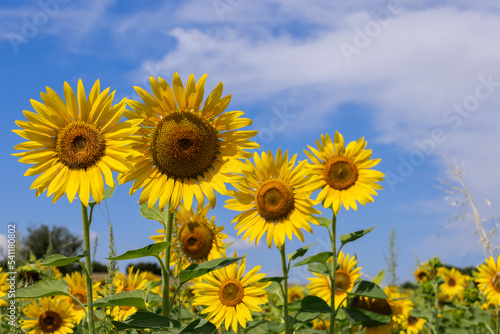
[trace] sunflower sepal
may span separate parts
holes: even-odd
[[[316,218],[319,223],[319,225],[324,227],[330,230],[332,223],[332,219],[331,219],[324,217],[316,217]]]
[[[223,268],[236,262],[242,259],[244,257],[225,257],[223,258],[215,259],[204,262],[199,264],[193,263],[185,269],[180,272],[178,277],[180,282],[178,283],[181,285],[195,278],[200,277],[210,272]]]
[[[376,226],[373,227],[353,232],[340,236],[341,246],[342,247],[347,244],[347,243],[352,242],[360,238],[374,230]]]
[[[170,242],[160,242],[149,245],[139,249],[128,251],[123,254],[114,257],[106,258],[106,259],[111,261],[135,259],[149,256],[153,256],[158,257],[161,252],[166,248],[170,246]]]
[[[181,324],[179,321],[150,312],[138,311],[138,312],[131,314],[128,318],[123,321],[111,321],[117,330],[136,329],[159,329],[176,328],[180,328]]]
[[[56,254],[50,255],[41,261],[40,264],[42,266],[56,266],[56,267],[68,265],[76,262],[88,255],[88,251],[84,251],[82,254],[75,256],[71,257],[67,257],[61,254]]]
[[[103,195],[101,201],[112,197],[113,194],[116,189],[116,185],[111,186],[113,187],[109,187],[104,190]],[[93,202],[89,202],[89,206],[93,209],[96,204],[101,204],[95,201],[91,201]]]

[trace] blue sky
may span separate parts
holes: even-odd
[[[8,223],[15,223],[22,235],[30,225],[65,225],[75,233],[81,233],[80,206],[62,197],[54,206],[44,194],[37,198],[29,188],[35,177],[22,177],[28,167],[9,154],[22,139],[10,131],[16,128],[14,121],[23,119],[22,110],[32,110],[30,99],[40,100],[40,93],[47,85],[62,95],[64,80],[75,87],[79,78],[90,88],[96,79],[101,79],[101,87],[112,87],[118,97],[139,98],[131,87],[139,86],[149,90],[148,76],[162,76],[169,82],[177,70],[184,82],[191,72],[198,78],[207,72],[207,92],[222,80],[225,94],[233,94],[229,110],[243,110],[254,122],[251,128],[260,131],[256,139],[264,149],[276,152],[278,146],[305,159],[304,149],[323,134],[341,131],[347,143],[365,136],[374,158],[383,159],[377,168],[388,175],[374,203],[359,207],[358,212],[342,210],[338,217],[339,235],[377,225],[375,231],[344,249],[356,254],[363,273],[372,277],[387,266],[384,259],[391,230],[395,227],[399,246],[398,275],[401,281],[411,279],[417,258],[423,261],[436,254],[449,264],[459,266],[476,265],[483,261],[484,255],[473,225],[467,220],[449,221],[462,210],[453,206],[446,193],[436,187],[440,180],[449,177],[442,154],[449,155],[469,168],[465,178],[485,220],[499,212],[499,166],[500,78],[498,32],[500,28],[500,4],[494,1],[351,1],[347,2],[271,0],[266,1],[230,0],[165,2],[40,0],[36,1],[3,1],[0,10],[0,105],[4,119],[0,124],[2,136],[2,228],[0,238],[5,239]],[[107,252],[109,220],[114,224],[118,253],[145,246],[160,225],[139,216],[138,195],[128,196],[130,183],[118,187],[114,197],[97,209],[91,231],[98,236],[97,260],[103,262]],[[230,221],[237,213],[223,208],[224,197],[219,195],[217,207],[212,213],[235,241],[232,249],[246,254],[249,266],[262,265],[262,271],[274,276],[279,275],[279,251],[260,244],[257,248],[237,238]],[[288,253],[304,245],[318,242],[312,251],[328,250],[326,234],[317,226],[303,243],[296,240],[287,244]],[[291,280],[305,282],[308,274],[298,269],[291,274]],[[494,245],[500,244],[498,234],[493,240]]]

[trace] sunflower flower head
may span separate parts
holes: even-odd
[[[347,292],[351,292],[354,286],[354,283],[359,279],[361,275],[359,272],[362,268],[360,267],[356,267],[357,261],[354,256],[350,257],[349,254],[344,254],[341,250],[338,254],[338,259],[337,261],[339,266],[337,269],[335,277],[335,308],[346,305]],[[309,285],[310,293],[321,298],[331,305],[331,281],[329,277],[318,273],[314,273],[315,277],[309,278],[310,281]],[[327,261],[331,263],[331,258]]]
[[[455,297],[463,298],[465,287],[465,276],[461,274],[458,270],[454,268],[448,269],[444,267],[440,267],[438,270],[437,275],[443,278],[444,282],[440,286],[441,292],[451,299]]]
[[[36,197],[46,191],[48,196],[53,195],[54,204],[65,192],[70,202],[78,195],[84,205],[88,206],[90,194],[96,202],[100,203],[103,197],[104,181],[110,188],[114,186],[112,171],[125,172],[132,168],[126,161],[137,154],[127,145],[131,143],[130,136],[138,130],[139,121],[135,120],[120,122],[126,108],[126,99],[113,106],[114,91],[110,94],[108,88],[101,92],[99,80],[96,81],[87,98],[83,84],[79,79],[76,96],[68,83],[64,83],[64,100],[54,91],[47,87],[47,93],[41,93],[42,103],[31,99],[32,105],[36,112],[23,111],[27,121],[15,121],[22,130],[12,130],[28,141],[15,146],[15,150],[25,150],[15,154],[21,163],[36,164],[27,170],[24,176],[31,176],[40,174],[31,185],[31,189],[36,189]]]
[[[500,306],[500,254],[496,260],[492,257],[489,257],[485,262],[478,267],[478,271],[476,281],[478,284],[478,289],[486,296],[488,303],[493,305]]]
[[[284,244],[286,235],[291,241],[294,234],[302,241],[305,241],[301,228],[312,234],[310,223],[317,224],[317,219],[312,215],[321,213],[312,207],[317,203],[309,198],[313,187],[308,177],[309,170],[307,161],[302,161],[294,168],[297,155],[288,160],[288,151],[283,154],[279,148],[275,159],[270,151],[260,154],[254,153],[254,164],[247,160],[247,170],[244,175],[236,175],[232,177],[233,183],[237,190],[227,192],[232,198],[226,201],[225,207],[232,210],[243,211],[232,220],[239,235],[244,232],[243,239],[255,240],[256,245],[267,231],[267,244],[270,249],[273,242],[278,249]]]
[[[261,266],[256,266],[244,275],[246,265],[245,258],[243,258],[239,267],[238,262],[202,276],[202,282],[195,283],[194,288],[195,295],[193,305],[208,306],[200,314],[208,314],[207,318],[218,327],[224,322],[227,331],[230,326],[236,332],[239,324],[242,328],[246,328],[246,322],[252,320],[251,311],[263,312],[259,305],[268,303],[267,292],[263,289],[268,286],[271,282],[257,282],[266,275],[259,272]]]
[[[4,268],[0,268],[0,298],[5,297],[3,296],[7,295],[7,292],[10,288],[10,283],[8,283],[7,279],[9,278],[9,274],[5,272],[6,273],[2,272]],[[6,300],[0,299],[0,307],[3,306],[8,306],[9,304]]]
[[[128,119],[141,121],[141,128],[135,138],[133,148],[144,155],[132,160],[135,169],[119,176],[120,183],[134,181],[130,191],[131,194],[143,187],[139,200],[140,204],[148,203],[149,210],[159,199],[159,207],[163,210],[170,202],[170,211],[175,212],[182,200],[189,211],[195,196],[200,206],[204,207],[204,196],[214,208],[216,201],[214,190],[222,194],[226,194],[227,173],[237,172],[240,163],[238,159],[250,157],[250,153],[244,150],[260,147],[249,139],[258,132],[238,130],[252,123],[250,119],[242,118],[243,111],[232,111],[224,113],[231,99],[230,95],[221,98],[223,87],[221,82],[209,95],[202,106],[206,75],[196,82],[194,76],[190,75],[184,88],[178,73],[174,73],[172,87],[162,78],[150,78],[152,95],[141,88],[134,87],[144,102],[129,100],[128,104],[134,110],[125,114]]]
[[[86,277],[81,273],[76,271],[65,275],[64,280],[68,283],[69,289],[70,294],[74,297],[78,299],[82,304],[86,304],[87,302]],[[73,309],[76,323],[79,324],[85,316],[85,312],[79,304],[73,298],[69,297],[60,297],[68,303],[73,305]],[[97,282],[93,285],[93,296],[94,300],[97,297],[100,284],[101,283]]]
[[[306,154],[313,163],[311,172],[317,186],[314,190],[321,189],[317,197],[317,201],[322,201],[325,208],[332,207],[337,215],[342,204],[348,211],[350,207],[357,211],[357,202],[364,205],[368,202],[373,202],[373,196],[378,194],[375,191],[383,188],[377,183],[383,180],[384,174],[371,168],[377,165],[381,159],[371,159],[372,151],[365,149],[367,142],[362,138],[355,142],[351,142],[345,148],[343,136],[337,131],[334,137],[333,143],[328,134],[321,136],[321,142],[316,139],[317,149],[308,146],[310,152],[305,150]]]
[[[208,213],[210,206],[208,205],[203,208],[198,206],[196,213],[192,207],[188,210],[184,205],[180,205],[176,213],[175,218],[176,222],[175,227],[175,232],[172,237],[171,256],[170,263],[176,263],[177,270],[184,269],[192,263],[200,263],[217,258],[225,255],[225,240],[228,236],[222,232],[224,228],[223,226],[217,226],[215,222],[215,217],[208,218]],[[165,240],[163,228],[156,231],[161,234],[149,237],[157,242],[161,242]]]
[[[73,333],[74,319],[73,307],[71,303],[66,303],[63,299],[51,297],[44,297],[33,301],[22,310],[28,319],[23,322],[22,328],[28,330],[30,334],[41,334],[45,333],[64,334]]]

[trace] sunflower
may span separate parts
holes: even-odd
[[[0,266],[0,306],[7,306],[10,304],[5,300],[1,299],[3,297],[6,295],[7,295],[7,290],[8,292],[10,288],[10,284],[7,281],[8,277],[9,279],[9,274],[7,273],[2,273],[3,269]]]
[[[330,325],[330,321],[322,318],[317,318],[312,321],[312,328],[315,330],[321,330],[325,331],[329,330]]]
[[[177,233],[173,233],[171,251],[171,258],[170,263],[177,263],[177,270],[184,269],[192,263],[199,263],[218,258],[225,254],[224,241],[228,236],[222,232],[224,227],[215,225],[215,216],[208,218],[207,216],[210,206],[208,205],[203,208],[198,206],[196,214],[193,208],[187,209],[184,205],[180,205],[175,216],[176,222],[175,228]],[[149,237],[157,242],[161,242],[165,240],[164,233],[164,229],[157,230],[160,235]]]
[[[374,299],[366,297],[360,296],[356,296],[351,303],[351,307],[360,309],[368,311],[387,316],[391,316],[391,322],[388,324],[364,324],[365,329],[364,334],[391,334],[391,327],[394,327],[394,317],[398,317],[401,313],[401,308],[396,301],[391,298],[383,299]]]
[[[99,80],[97,79],[87,99],[82,81],[78,80],[77,97],[68,83],[64,83],[65,102],[55,91],[47,87],[47,93],[41,93],[42,103],[31,99],[32,105],[36,112],[25,111],[23,112],[28,121],[15,121],[22,130],[12,130],[27,140],[13,148],[27,151],[13,154],[18,157],[20,162],[35,165],[29,168],[24,175],[29,176],[40,174],[31,185],[31,189],[36,189],[36,197],[47,190],[47,196],[53,195],[53,204],[65,193],[71,203],[77,194],[83,204],[88,207],[90,194],[96,202],[101,203],[104,189],[103,174],[105,183],[110,187],[114,186],[112,171],[124,172],[131,168],[126,161],[135,154],[128,145],[131,141],[129,136],[138,130],[138,119],[119,123],[123,115],[126,107],[125,99],[113,106],[114,91],[109,95],[109,87],[101,93]]]
[[[66,274],[64,278],[68,284],[70,294],[78,299],[82,304],[86,304],[87,300],[86,279],[84,275],[79,272],[74,272],[70,274]],[[78,325],[85,316],[85,312],[82,308],[73,298],[69,297],[60,297],[68,303],[73,305],[75,321]],[[93,297],[96,298],[97,296],[97,291],[101,283],[97,282],[93,286]]]
[[[344,255],[344,254],[341,250],[338,254],[338,259],[337,261],[339,266],[336,272],[335,279],[335,309],[339,308],[340,305],[345,306],[346,304],[347,293],[352,291],[355,281],[361,276],[359,272],[361,267],[356,268],[357,262],[354,256],[350,257],[349,254]],[[312,273],[317,277],[307,278],[310,280],[309,287],[311,295],[317,296],[321,298],[331,305],[331,284],[330,277],[316,273]],[[331,262],[331,257],[330,259],[326,262]]]
[[[489,257],[485,262],[487,263],[479,265],[476,281],[478,285],[479,290],[486,296],[488,302],[493,305],[500,306],[500,254],[497,258],[496,263],[494,257]]]
[[[225,327],[227,331],[231,325],[236,333],[239,324],[241,327],[246,328],[246,320],[250,321],[253,319],[250,311],[263,312],[259,305],[268,303],[267,292],[263,289],[268,286],[271,282],[257,282],[266,275],[262,273],[258,274],[261,266],[256,266],[245,275],[244,274],[246,263],[243,257],[240,267],[237,262],[230,265],[202,276],[203,282],[195,283],[194,288],[195,295],[193,305],[197,305],[208,306],[200,314],[208,314],[207,318],[218,327],[225,321]]]
[[[444,267],[440,267],[438,270],[438,276],[442,277],[445,281],[440,286],[440,290],[448,297],[452,299],[456,297],[462,298],[464,293],[465,287],[465,278],[459,271],[454,268],[448,269]]]
[[[128,267],[128,276],[126,276],[122,273],[118,271],[116,272],[113,280],[116,288],[115,293],[126,291],[130,291],[140,289],[144,289],[147,282],[145,273],[137,270],[134,275],[133,270],[133,266]],[[129,317],[133,313],[137,312],[137,308],[132,306],[115,306],[111,311],[111,315],[114,320],[122,321]]]
[[[414,275],[417,281],[422,284],[423,282],[432,280],[434,276],[433,273],[433,268],[428,264],[430,263],[426,262],[421,264],[419,268],[414,272]]]
[[[227,192],[232,198],[226,201],[225,207],[232,210],[243,211],[233,219],[232,223],[237,222],[235,228],[239,230],[238,235],[244,232],[243,240],[248,238],[251,243],[254,239],[256,246],[262,237],[267,231],[267,244],[270,249],[273,241],[278,249],[285,243],[285,235],[291,240],[294,233],[302,242],[304,238],[301,227],[312,234],[312,229],[309,223],[317,224],[316,218],[312,215],[321,213],[312,207],[317,204],[309,198],[314,186],[307,175],[309,174],[308,163],[302,160],[294,169],[297,154],[288,161],[288,151],[283,156],[279,148],[275,159],[269,150],[267,154],[263,151],[261,157],[255,152],[254,161],[255,165],[247,160],[248,171],[243,175],[234,175],[232,184],[239,190]]]
[[[288,288],[288,295],[287,293],[288,299],[288,303],[290,303],[297,300],[303,299],[305,296],[304,292],[303,291],[303,287],[298,285]]]
[[[422,318],[418,318],[408,314],[404,319],[402,324],[403,328],[405,328],[407,334],[418,334],[422,330],[426,320]]]
[[[59,298],[48,297],[38,298],[38,303],[34,300],[23,309],[23,313],[33,320],[24,320],[22,327],[24,329],[29,330],[28,334],[41,334],[45,333],[62,334],[73,333],[74,321],[73,307],[71,303],[67,303],[63,300]]]
[[[342,203],[347,211],[350,207],[357,211],[357,201],[364,206],[368,202],[373,202],[373,195],[377,195],[376,191],[383,188],[377,183],[383,180],[384,174],[378,171],[370,169],[379,163],[381,159],[376,159],[370,160],[372,154],[372,150],[366,150],[366,142],[363,137],[355,142],[351,142],[345,148],[343,136],[337,131],[334,137],[334,144],[328,135],[321,135],[321,143],[316,139],[318,150],[308,145],[311,152],[305,150],[306,154],[313,163],[312,169],[311,173],[315,179],[316,189],[322,188],[317,197],[317,201],[323,201],[324,207],[332,207],[336,215]]]
[[[206,74],[196,84],[193,74],[189,76],[185,89],[179,76],[176,72],[173,78],[172,89],[163,78],[149,78],[154,96],[139,87],[134,87],[144,103],[131,100],[127,101],[134,112],[126,112],[126,118],[142,121],[141,128],[132,147],[145,156],[133,160],[135,169],[119,176],[120,184],[134,180],[130,193],[135,193],[138,189],[143,188],[139,201],[142,204],[147,202],[150,209],[159,198],[159,208],[164,209],[170,201],[170,211],[175,211],[183,198],[187,210],[191,208],[194,196],[203,208],[205,195],[214,208],[216,201],[214,190],[224,195],[226,191],[227,173],[238,171],[239,159],[252,156],[245,149],[259,148],[259,145],[248,140],[258,132],[236,130],[251,124],[251,119],[239,118],[244,114],[241,110],[224,113],[231,99],[230,95],[221,98],[223,87],[222,82],[211,92],[202,107]]]
[[[389,298],[389,299],[393,305],[393,308],[399,310],[392,316],[390,324],[394,332],[398,332],[400,329],[404,329],[404,323],[410,312],[414,307],[415,305],[409,297],[407,293],[403,292],[401,294],[396,286],[389,286],[384,288],[384,292]]]

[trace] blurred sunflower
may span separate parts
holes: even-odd
[[[289,303],[293,302],[293,301],[302,299],[306,296],[305,295],[303,291],[303,287],[298,285],[288,288],[288,295],[287,293]]]
[[[438,270],[437,275],[443,278],[445,282],[440,285],[440,289],[443,294],[452,299],[456,297],[462,298],[464,293],[465,287],[465,278],[459,271],[454,268],[448,269],[444,267],[440,267]]]
[[[479,290],[485,295],[489,303],[494,304],[492,305],[500,306],[500,254],[496,259],[496,263],[493,257],[486,258],[485,264],[481,264],[478,268],[478,271],[476,281],[478,285]]]
[[[79,272],[74,272],[65,275],[64,280],[68,283],[69,289],[69,293],[73,296],[77,298],[82,304],[86,304],[87,300],[86,279],[84,275]],[[73,305],[74,316],[75,318],[75,323],[79,324],[85,316],[85,312],[79,304],[75,300],[70,297],[60,297],[68,303]],[[98,294],[98,290],[100,286],[100,282],[96,282],[93,286],[93,298],[95,299]]]
[[[122,273],[118,271],[116,272],[113,280],[116,288],[115,293],[118,293],[124,291],[131,291],[139,289],[144,289],[147,282],[146,275],[145,273],[138,270],[134,274],[133,270],[133,266],[128,267],[128,276],[126,276]],[[122,321],[129,317],[133,313],[137,312],[137,308],[132,306],[117,306],[112,309],[110,313],[114,320]]]
[[[403,321],[403,328],[405,328],[407,334],[417,334],[421,332],[426,321],[425,319],[412,316],[409,314],[407,314]]]
[[[39,298],[38,301],[34,300],[23,309],[23,313],[30,319],[23,321],[22,329],[28,330],[28,334],[41,334],[45,333],[64,334],[73,333],[74,321],[74,316],[71,303],[67,303],[60,298],[48,297]]]
[[[258,274],[260,266],[256,266],[245,275],[244,273],[246,264],[244,257],[239,268],[237,262],[233,264],[207,274],[201,277],[204,282],[194,283],[194,290],[195,295],[193,305],[197,305],[208,306],[200,314],[208,314],[206,318],[218,327],[224,322],[227,331],[230,326],[236,332],[239,324],[241,327],[246,328],[246,322],[252,320],[251,311],[263,312],[259,305],[268,303],[267,292],[263,289],[271,283],[269,282],[262,283],[258,281],[266,275],[262,273]]]
[[[374,299],[362,296],[358,296],[353,299],[351,306],[352,308],[356,308],[364,310],[391,317],[390,323],[381,325],[379,324],[364,324],[365,329],[364,334],[391,334],[391,327],[394,327],[393,319],[398,317],[401,313],[401,309],[397,302],[390,298],[386,299]]]
[[[338,309],[340,305],[345,306],[346,304],[347,292],[351,292],[356,281],[361,275],[359,272],[361,267],[356,268],[357,262],[354,256],[350,257],[349,254],[345,254],[341,251],[339,251],[337,261],[339,266],[336,271],[335,282],[335,308]],[[311,295],[317,296],[321,298],[331,305],[331,284],[330,277],[316,273],[312,273],[317,277],[307,278],[310,280],[309,287]],[[331,257],[327,262],[331,262]]]
[[[196,214],[193,208],[187,209],[184,205],[180,205],[175,216],[176,222],[176,232],[172,235],[171,258],[170,263],[178,265],[176,270],[184,269],[192,263],[199,263],[214,259],[219,258],[225,254],[224,241],[228,236],[222,232],[224,227],[215,225],[215,216],[208,218],[207,216],[210,206],[208,205],[203,208],[198,206]],[[149,237],[157,242],[161,242],[165,240],[163,228],[156,231],[161,234]]]
[[[47,190],[47,196],[53,195],[53,204],[65,193],[71,203],[77,194],[84,205],[88,206],[90,194],[98,204],[102,200],[104,188],[103,175],[105,183],[110,187],[114,186],[112,171],[125,172],[131,167],[126,161],[137,154],[127,145],[131,143],[129,136],[138,130],[139,120],[120,122],[126,107],[125,99],[113,106],[114,91],[109,95],[109,87],[101,93],[99,80],[96,81],[87,99],[82,81],[79,79],[76,97],[68,82],[64,83],[65,101],[54,91],[47,86],[47,93],[41,93],[42,103],[31,99],[31,103],[36,112],[22,111],[29,121],[15,121],[22,130],[12,130],[29,141],[14,146],[15,150],[27,150],[20,153],[14,153],[22,163],[35,164],[27,170],[24,176],[31,176],[40,174],[31,185],[31,189],[36,189],[36,197]]]
[[[314,330],[321,330],[325,331],[329,330],[330,326],[330,320],[326,320],[322,318],[317,318],[312,321],[312,325]]]
[[[245,149],[259,148],[259,145],[248,140],[258,132],[237,130],[253,123],[250,119],[240,118],[244,113],[240,111],[224,112],[231,99],[230,95],[221,98],[223,87],[222,82],[211,92],[202,107],[206,74],[196,84],[194,76],[190,74],[185,89],[177,72],[173,76],[172,89],[163,78],[149,78],[154,96],[139,87],[134,87],[144,103],[129,99],[128,104],[134,110],[125,114],[127,118],[141,121],[141,127],[133,145],[133,149],[145,156],[132,160],[135,169],[119,176],[120,184],[134,180],[130,193],[135,193],[138,189],[143,188],[139,200],[140,204],[147,202],[150,210],[159,198],[159,207],[163,210],[170,201],[170,212],[175,211],[183,199],[188,211],[191,207],[194,195],[199,205],[204,206],[205,195],[213,208],[216,202],[214,190],[224,195],[226,191],[227,173],[238,172],[239,159],[252,156]]]
[[[247,160],[248,171],[243,175],[232,176],[233,186],[239,190],[227,192],[232,198],[227,200],[225,207],[232,210],[243,211],[233,219],[232,223],[238,222],[235,227],[238,231],[237,236],[244,232],[243,239],[255,240],[256,246],[262,237],[267,231],[267,244],[270,249],[273,242],[279,249],[284,243],[287,235],[290,241],[295,234],[302,242],[304,238],[301,227],[312,234],[312,229],[309,223],[317,224],[317,219],[312,215],[321,213],[312,207],[316,204],[309,197],[315,185],[310,182],[308,165],[307,161],[302,161],[294,168],[297,155],[288,160],[288,151],[283,156],[279,148],[275,159],[270,151],[262,153],[261,157],[255,152],[254,157],[254,164]]]
[[[318,150],[308,145],[310,152],[305,150],[306,154],[313,163],[311,173],[315,180],[316,189],[322,189],[317,197],[317,201],[323,201],[324,208],[332,207],[337,215],[342,203],[347,211],[350,207],[357,211],[357,201],[364,206],[368,202],[373,202],[373,195],[377,195],[376,191],[383,188],[376,182],[382,182],[384,175],[382,172],[370,169],[379,163],[381,159],[370,159],[373,151],[365,149],[367,143],[362,136],[357,142],[351,142],[345,148],[343,136],[337,131],[334,137],[334,144],[328,135],[321,135],[321,143],[316,139]]]
[[[408,316],[410,312],[414,307],[415,305],[409,297],[407,293],[403,293],[399,292],[397,286],[389,286],[385,288],[384,287],[384,291],[393,305],[393,307],[399,311],[393,314],[390,325],[395,333],[406,328],[404,324],[405,320]]]
[[[9,279],[9,274],[7,273],[2,273],[3,269],[4,268],[0,267],[0,306],[7,306],[10,304],[5,300],[1,299],[3,297],[6,295],[7,295],[7,291],[10,289],[10,285],[7,281],[8,277]]]
[[[417,281],[422,284],[422,283],[426,281],[430,281],[433,277],[433,271],[432,267],[427,263],[429,262],[424,262],[426,263],[421,264],[419,268],[414,272],[414,275]]]

